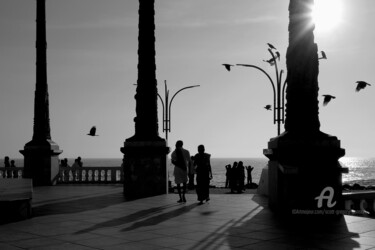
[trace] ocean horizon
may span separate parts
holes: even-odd
[[[341,166],[349,168],[349,174],[343,174],[343,183],[352,184],[357,183],[366,186],[375,186],[375,157],[364,158],[362,157],[344,157],[340,159]],[[268,159],[264,157],[244,158],[239,157],[223,158],[212,158],[211,162],[213,174],[213,178],[210,184],[217,187],[225,187],[226,171],[225,166],[229,164],[233,165],[233,162],[243,161],[245,167],[250,165],[255,168],[252,172],[252,178],[254,183],[259,183],[260,176],[263,168],[267,165]],[[90,167],[120,167],[122,163],[122,158],[82,158],[83,166]],[[173,167],[169,157],[167,163],[169,178],[170,181],[174,182],[173,171]],[[14,159],[17,167],[23,167],[23,158]],[[74,158],[68,158],[68,164],[72,165],[74,161]],[[2,162],[0,164],[3,168]]]

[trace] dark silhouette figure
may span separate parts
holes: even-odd
[[[68,159],[66,158],[65,158],[61,160],[61,167],[70,167],[68,163]]]
[[[237,169],[238,163],[236,162],[234,162],[231,169],[230,173],[230,177],[229,184],[231,191],[231,193],[234,193],[234,190],[238,189],[237,188]]]
[[[83,167],[83,164],[81,160],[81,157],[77,157],[75,160],[75,161],[72,166],[72,168],[76,168]]]
[[[5,156],[4,159],[4,166],[5,168],[10,167],[10,160],[8,156]]]
[[[223,64],[221,65],[225,66],[225,68],[229,71],[230,71],[232,66],[235,66],[231,64]]]
[[[247,173],[247,184],[250,185],[252,184],[252,172],[254,168],[255,167],[253,167],[249,165],[250,166],[246,167]]]
[[[177,184],[177,188],[179,196],[178,204],[179,203],[186,202],[186,196],[185,198],[186,189],[188,178],[188,173],[189,165],[191,160],[189,151],[183,148],[183,142],[180,140],[176,142],[175,147],[176,147],[171,156],[171,160],[175,167],[174,168],[175,183]],[[181,183],[182,185],[182,191],[181,188]]]
[[[15,168],[16,167],[15,162],[16,161],[12,160],[10,162],[10,167],[14,167]]]
[[[364,89],[367,85],[370,86],[372,85],[364,81],[357,81],[356,84],[357,82],[356,92],[358,92],[362,89]]]
[[[244,186],[245,178],[245,168],[242,161],[239,161],[237,168],[237,180],[238,184],[237,187],[237,191],[238,193],[242,193],[245,189],[245,184]]]
[[[264,108],[267,110],[271,111],[272,110],[271,106],[272,107],[271,105],[266,105]]]
[[[206,153],[205,154],[205,150],[204,145],[199,145],[198,148],[198,152],[194,157],[195,160],[194,165],[196,166],[197,182],[197,186],[196,190],[198,198],[199,204],[199,205],[203,204],[203,202],[205,199],[207,203],[210,200],[209,195],[209,187],[210,181],[212,178],[212,171],[211,167],[210,160],[211,155]]]
[[[323,95],[324,97],[323,106],[326,106],[331,100],[337,98],[335,96],[329,95]]]
[[[96,134],[96,128],[94,125],[90,130],[90,132],[86,135],[93,136],[99,136],[97,135]]]
[[[268,45],[270,49],[272,49],[276,50],[276,49],[272,44],[268,43],[266,44]]]
[[[323,51],[321,51],[321,55],[323,55],[319,58],[317,59],[327,59],[326,53]]]
[[[229,186],[230,182],[231,169],[231,165],[229,164],[225,166],[226,170],[226,175],[225,188],[228,188],[230,185]]]

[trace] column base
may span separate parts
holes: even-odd
[[[344,208],[341,200],[342,192],[342,173],[347,173],[347,169],[341,167],[338,159],[345,155],[345,150],[340,147],[340,142],[336,137],[325,134],[319,131],[308,135],[294,134],[286,132],[278,137],[272,138],[268,144],[268,149],[264,149],[265,156],[269,158],[268,169],[268,180],[269,206],[274,211],[289,214],[328,214]]]
[[[20,150],[20,153],[24,155],[24,165],[23,178],[31,178],[33,181],[33,186],[48,186],[56,184],[59,172],[59,160],[58,155],[63,152],[56,143],[51,140],[35,141],[33,140],[26,144],[23,150]]]
[[[169,149],[165,140],[159,141],[130,141],[126,140],[121,150],[124,155],[123,161],[124,183],[124,195],[126,199],[130,200],[154,196],[164,194],[166,194],[168,190],[167,179],[167,174],[166,159]]]

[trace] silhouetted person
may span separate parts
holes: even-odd
[[[195,161],[194,162],[195,167],[196,165],[197,185],[196,190],[198,198],[199,204],[198,202],[199,205],[203,204],[204,199],[207,203],[210,200],[209,195],[209,189],[210,181],[212,178],[212,171],[210,161],[210,154],[205,153],[205,150],[204,145],[199,145],[198,148],[198,152],[194,157]]]
[[[186,186],[188,179],[188,174],[189,164],[191,160],[189,151],[183,148],[183,142],[180,140],[176,142],[175,149],[172,153],[171,158],[171,160],[175,167],[174,168],[175,183],[176,183],[179,196],[179,198],[178,203],[185,202],[186,202],[185,194],[186,192]],[[182,185],[182,191],[181,188],[181,183]]]
[[[77,158],[79,166],[79,167],[83,167],[83,163],[82,162],[81,157],[79,157]]]
[[[189,165],[188,178],[189,176],[188,188],[189,190],[193,190],[195,187],[194,179],[195,175],[194,160],[194,156],[191,156],[191,160],[189,161]]]
[[[225,188],[228,188],[230,185],[229,186],[230,182],[231,166],[230,164],[229,164],[225,166],[226,170],[226,175]]]
[[[239,161],[237,168],[237,182],[238,180],[237,191],[238,193],[242,193],[245,189],[245,184],[244,186],[245,178],[245,169],[242,161]]]
[[[68,159],[66,158],[65,158],[61,160],[61,167],[70,167],[68,163]]]
[[[77,158],[76,158],[72,166],[72,168],[77,168],[82,167],[82,165],[81,158],[79,157]]]
[[[16,167],[15,162],[16,161],[12,160],[10,162],[10,167],[14,167],[15,168]]]
[[[234,190],[238,189],[237,188],[237,167],[238,163],[236,162],[234,162],[230,172],[229,184],[231,191],[231,193],[234,193]]]
[[[10,167],[10,163],[9,158],[10,157],[6,156],[4,158],[4,166],[5,168]]]
[[[252,172],[254,168],[255,167],[253,167],[249,165],[250,166],[246,167],[247,173],[247,184],[250,185],[252,184]]]

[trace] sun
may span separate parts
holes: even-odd
[[[315,23],[315,30],[318,32],[329,32],[331,31],[340,24],[342,18],[342,14],[343,10],[341,1],[339,0],[314,0],[315,4],[314,5],[312,14],[314,23]]]

